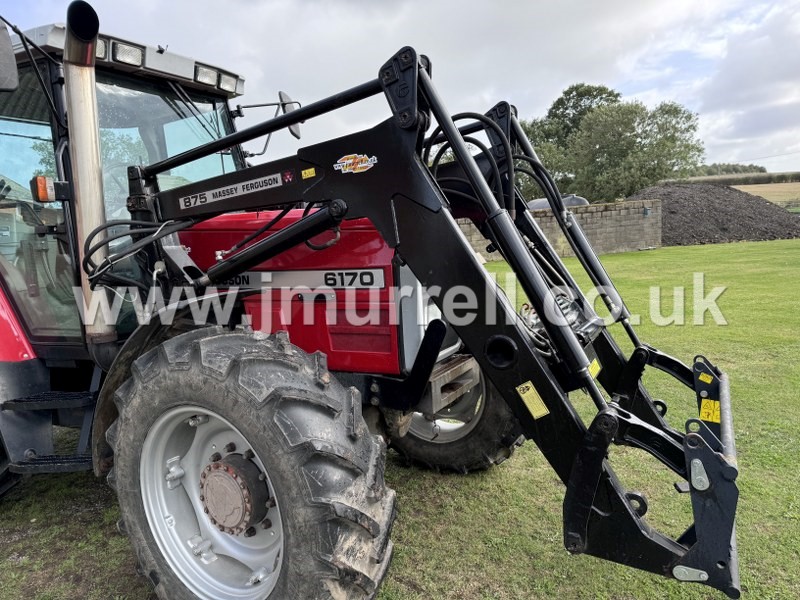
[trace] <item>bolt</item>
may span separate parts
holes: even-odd
[[[204,499],[204,495],[201,494],[199,497],[199,498],[201,502],[204,501],[205,497]]]
[[[410,117],[410,115],[409,113],[404,111],[405,112],[401,112],[399,116],[401,122],[407,121]]]
[[[379,398],[375,396],[370,397],[370,401],[371,405],[376,406],[378,406],[380,401],[379,402]]]
[[[251,449],[247,449],[243,454],[244,458],[249,460],[255,457],[254,453]]]
[[[224,448],[225,453],[230,453],[235,452],[236,448],[236,446],[233,442],[229,442]]]
[[[256,533],[256,531],[254,527],[249,527],[244,533],[245,538],[246,537],[253,537]]]
[[[266,503],[267,508],[272,508],[276,506],[276,502],[274,498],[270,498]]]
[[[261,481],[265,481],[266,479],[266,474],[262,473],[259,473],[258,478]]]
[[[272,523],[270,519],[266,518],[261,524],[263,529],[269,529],[272,527]]]
[[[601,418],[598,422],[598,426],[599,430],[605,433],[608,433],[612,431],[614,427],[614,418]]]
[[[209,513],[209,510],[206,506],[204,509],[204,513],[207,514]]]
[[[705,390],[701,390],[700,395],[703,398],[707,398],[708,396],[708,392]]]
[[[222,457],[220,453],[216,452],[211,455],[211,456],[209,460],[213,463],[217,462],[217,461],[221,460]]]
[[[380,387],[378,383],[377,382],[373,382],[370,386],[370,390],[371,392],[376,394],[377,393],[380,391]]]

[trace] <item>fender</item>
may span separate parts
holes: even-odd
[[[252,294],[258,293],[262,290],[242,290],[232,288],[171,304],[155,313],[148,322],[139,326],[130,336],[119,351],[107,373],[98,397],[95,409],[92,437],[93,470],[97,477],[106,475],[113,465],[113,452],[105,437],[107,430],[118,417],[118,411],[113,399],[115,392],[131,376],[131,365],[140,356],[170,338],[192,329],[211,325],[215,323],[200,324],[186,318],[192,304],[203,302],[215,297],[221,298],[223,303],[230,294],[235,294],[240,299]],[[175,314],[168,324],[163,323],[161,316],[165,314]]]
[[[30,360],[36,358],[36,356],[24,330],[14,310],[3,289],[0,286],[0,362],[17,362]]]

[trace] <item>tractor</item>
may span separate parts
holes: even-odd
[[[728,376],[700,354],[690,366],[639,340],[626,306],[517,120],[515,107],[503,100],[487,111],[450,115],[432,80],[431,60],[407,46],[376,67],[376,78],[302,106],[280,93],[273,119],[236,131],[230,100],[243,92],[243,79],[230,71],[101,32],[92,6],[79,0],[68,6],[66,23],[0,35],[0,494],[9,491],[24,475],[85,470],[107,478],[120,502],[119,530],[129,537],[140,569],[161,599],[374,599],[390,565],[396,496],[383,480],[387,446],[423,467],[465,473],[502,463],[525,439],[533,442],[564,484],[564,548],[683,581],[705,584],[735,599],[740,595],[735,527],[738,472]],[[648,525],[646,496],[626,488],[612,468],[615,445],[647,452],[672,472],[695,520],[676,540]],[[301,148],[296,154],[252,165],[241,144],[287,130],[299,137],[299,124],[376,95],[386,99],[386,119],[372,128]],[[536,182],[609,314],[601,317],[541,231],[518,184],[524,176]],[[470,219],[514,272],[527,300],[519,312],[468,245],[456,219]],[[666,422],[667,403],[654,399],[641,381],[647,368],[664,372],[688,388],[698,413],[678,430]],[[585,421],[575,406],[580,395],[594,407]],[[632,350],[624,353],[613,334],[629,340]]]

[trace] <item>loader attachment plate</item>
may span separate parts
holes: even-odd
[[[719,434],[715,434],[702,419],[688,419],[682,445],[686,483],[675,488],[690,494],[694,522],[679,539],[673,540],[652,529],[643,518],[648,508],[646,500],[639,494],[626,491],[614,474],[606,457],[612,443],[621,443],[626,429],[639,424],[636,417],[612,403],[607,410],[599,412],[587,430],[572,468],[563,505],[565,549],[574,554],[584,553],[673,577],[681,581],[701,583],[720,590],[732,598],[740,597],[737,547],[735,533],[735,517],[738,499],[736,449],[733,440],[730,398],[727,375],[719,372],[704,358],[698,357],[694,372],[713,373],[719,389]],[[663,445],[652,447],[642,441],[635,445],[649,452],[676,470],[661,454],[667,455]]]

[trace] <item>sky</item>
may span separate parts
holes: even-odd
[[[621,92],[626,100],[639,100],[652,107],[662,101],[677,101],[699,115],[699,136],[705,144],[705,162],[739,162],[760,164],[772,171],[800,170],[800,0],[607,0],[495,1],[457,0],[215,0],[93,0],[103,32],[146,44],[168,46],[168,50],[236,72],[245,78],[245,94],[232,103],[250,104],[275,101],[279,89],[306,104],[376,77],[380,66],[406,44],[431,57],[434,82],[449,111],[484,112],[503,99],[517,106],[521,118],[541,117],[564,88],[579,82],[606,85]],[[390,116],[384,100],[377,98],[304,124],[302,145],[364,129]],[[66,0],[0,0],[0,13],[23,29],[66,19]],[[275,158],[294,151],[299,145],[284,131],[274,137],[267,157]],[[271,116],[269,109],[250,109],[236,127],[247,127]]]

